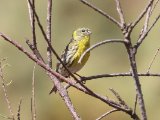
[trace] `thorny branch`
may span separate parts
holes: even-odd
[[[130,118],[137,118],[139,117],[135,114],[133,114],[133,110],[131,109],[126,109],[118,103],[105,97],[99,95],[91,91],[88,91],[88,88],[87,90],[82,87],[71,82],[73,80],[69,80],[69,79],[64,77],[58,73],[53,71],[50,67],[47,67],[49,66],[43,63],[45,62],[43,62],[35,57],[35,56],[30,53],[29,53],[21,46],[14,40],[11,39],[5,35],[1,33],[0,32],[0,36],[4,38],[7,41],[13,45],[26,55],[40,66],[45,69],[45,70],[49,72],[48,73],[52,74],[52,79],[56,79],[56,78],[60,79],[74,87],[79,90],[93,97],[98,99],[103,102],[113,107],[126,113],[132,117]],[[61,91],[62,89],[63,91],[63,86],[61,84],[60,85],[58,80],[56,80],[54,81],[57,86],[57,89]],[[60,94],[61,96],[66,98],[66,95],[60,92]],[[53,77],[54,76],[56,77]]]
[[[80,82],[76,83],[69,79],[64,77],[51,69],[52,64],[52,60],[51,51],[61,63],[76,81],[78,81],[78,80],[68,69],[63,63],[60,58],[51,44],[51,21],[52,13],[51,15],[52,7],[52,0],[48,0],[47,15],[47,32],[45,33],[44,29],[37,14],[35,9],[34,0],[28,0],[29,11],[30,15],[30,19],[32,31],[32,36],[33,44],[28,41],[27,43],[32,50],[35,55],[32,54],[28,52],[20,45],[18,43],[2,33],[0,33],[0,36],[6,40],[16,47],[22,52],[44,69],[49,76],[56,86],[59,92],[60,96],[61,96],[72,115],[74,119],[78,120],[81,118],[80,117],[75,110],[66,90],[62,85],[59,80],[60,79],[79,90],[91,96],[100,100],[105,103],[114,108],[114,110],[109,112],[104,115],[102,115],[102,117],[107,115],[115,111],[122,111],[128,114],[132,118],[136,120],[140,119],[139,118],[135,111],[131,109],[119,95],[118,93],[113,90],[111,90],[118,100],[118,102],[113,101],[106,97],[98,95]],[[147,5],[142,12],[134,22],[130,24],[127,24],[124,17],[122,8],[119,0],[115,0],[116,4],[117,12],[119,16],[120,20],[120,22],[115,19],[107,13],[97,7],[86,0],[81,0],[79,1],[91,8],[111,21],[118,26],[121,30],[124,37],[123,39],[115,39],[105,40],[94,45],[90,48],[82,55],[80,60],[78,61],[80,62],[84,55],[91,50],[101,45],[108,43],[123,43],[125,46],[128,53],[128,57],[130,62],[131,72],[127,73],[120,73],[108,74],[98,75],[86,77],[82,77],[81,80],[82,81],[90,80],[105,77],[131,76],[132,76],[135,82],[136,92],[138,100],[137,102],[139,103],[141,115],[141,119],[143,120],[147,120],[147,116],[144,102],[143,95],[139,78],[139,76],[160,76],[160,74],[155,74],[147,72],[148,73],[138,73],[136,61],[136,54],[137,50],[147,36],[148,34],[160,18],[160,13],[150,27],[149,26],[149,21],[154,8],[155,8],[159,0],[157,0],[155,4],[153,6],[154,0],[149,0],[148,4]],[[35,20],[36,20],[44,38],[47,43],[48,47],[47,52],[48,50],[48,58],[49,66],[45,63],[37,48],[37,44],[35,30]],[[131,33],[135,27],[141,20],[145,15],[146,13],[146,19],[144,23],[144,26],[140,35],[140,36],[135,45],[132,45]],[[11,110],[10,112],[14,119],[14,116]],[[35,53],[34,51],[34,47],[37,51]],[[38,54],[36,54],[36,53],[38,50]]]

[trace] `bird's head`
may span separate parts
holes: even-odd
[[[75,39],[85,37],[89,37],[92,32],[91,31],[89,28],[86,28],[82,27],[84,28],[79,28],[73,32],[73,38]]]

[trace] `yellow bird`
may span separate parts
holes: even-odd
[[[77,72],[84,66],[88,59],[90,55],[90,52],[87,52],[81,61],[82,62],[78,62],[81,56],[86,50],[87,49],[90,47],[90,40],[91,30],[87,28],[79,28],[73,32],[72,37],[72,38],[69,43],[66,47],[62,55],[61,54],[61,59],[62,61],[70,71],[70,72],[74,74],[75,73]],[[56,71],[65,77],[69,77],[70,75],[67,71],[63,66],[61,63],[57,63]],[[58,89],[54,86],[51,91],[50,93],[58,91],[56,90]]]

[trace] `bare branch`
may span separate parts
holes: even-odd
[[[36,19],[39,27],[41,31],[43,36],[49,47],[53,53],[59,61],[67,71],[77,82],[79,80],[73,75],[62,61],[60,57],[59,57],[57,53],[50,43],[45,32],[41,23],[37,14],[35,10],[33,9],[35,14]],[[28,0],[29,3],[32,8],[34,8],[32,6],[32,2],[31,4],[30,0]]]
[[[136,113],[137,104],[138,96],[136,95],[134,107],[133,113]]]
[[[50,46],[51,44],[51,26],[52,18],[51,20],[52,16],[52,0],[48,0],[47,13],[47,31],[46,29],[47,39],[48,39]],[[47,54],[48,64],[52,69],[52,52],[49,46],[47,48]]]
[[[108,39],[97,43],[93,45],[84,52],[81,56],[78,62],[81,63],[82,60],[86,53],[104,44],[109,43],[125,43],[125,41],[121,39]]]
[[[64,88],[61,84],[57,79],[57,78],[62,80],[67,83],[71,85],[77,89],[89,95],[94,97],[95,98],[96,98],[109,105],[110,106],[111,106],[124,112],[131,116],[132,118],[136,118],[139,117],[135,114],[132,113],[134,112],[130,109],[126,109],[117,103],[113,101],[108,99],[108,98],[101,96],[95,93],[90,90],[91,91],[86,90],[85,88],[80,86],[73,83],[67,78],[63,77],[63,76],[56,72],[55,72],[40,60],[38,59],[33,55],[29,53],[21,46],[15,41],[11,39],[5,35],[1,33],[0,32],[0,36],[10,43],[16,47],[22,52],[27,55],[30,59],[37,63],[37,64],[43,68],[51,74],[52,74],[53,79],[52,77],[52,79],[57,87],[57,88],[59,91],[62,98],[65,97],[65,102],[68,108],[71,108],[68,106],[73,106],[74,105],[70,105],[70,102],[68,102],[67,94],[65,89],[62,88]],[[71,111],[74,110],[74,108],[72,107],[72,110],[69,111],[73,112]],[[73,116],[75,115],[73,114],[72,114]],[[64,92],[66,93],[63,93]]]
[[[34,45],[30,43],[30,42],[27,38],[26,42],[27,44],[34,54],[35,56],[36,54],[36,57],[40,60],[41,60],[45,63],[44,59],[43,58],[38,49],[35,49]]]
[[[116,109],[112,109],[114,110],[111,110],[102,115],[95,120],[100,120],[112,113],[115,112],[120,111]]]
[[[83,77],[82,76],[81,81],[86,81],[96,79],[108,77],[119,77],[132,76],[132,73],[115,73],[111,74],[102,74],[85,77]],[[158,73],[153,74],[155,73],[138,73],[138,76],[142,76],[151,77],[160,77],[160,74]]]
[[[82,87],[78,87],[75,85],[70,81],[66,78],[58,73],[53,71],[51,68],[42,61],[38,59],[33,55],[29,53],[21,46],[15,41],[11,39],[5,35],[1,33],[0,32],[0,36],[4,38],[5,40],[9,42],[16,47],[22,52],[25,54],[31,59],[35,62],[40,66],[50,73],[52,78],[52,80],[55,84],[59,92],[59,93],[64,101],[65,101],[66,105],[69,109],[72,114],[72,116],[76,119],[74,120],[79,120],[79,116],[75,111],[75,110],[71,102],[69,96],[68,98],[68,94],[65,88],[63,87],[58,79],[60,79],[76,87],[77,89],[81,89],[81,91],[85,91],[84,90]]]
[[[160,0],[157,0],[153,6],[151,11],[151,15],[152,13],[156,7],[159,1]]]
[[[17,120],[21,120],[20,114],[21,116],[20,112],[21,110],[22,98],[20,98],[20,102],[19,102],[17,115]]]
[[[149,20],[151,15],[152,5],[150,6],[149,7],[147,11],[146,18],[144,24],[144,28],[143,26],[144,30],[142,31],[146,32],[148,28]]]
[[[119,0],[115,0],[117,7],[117,11],[119,15],[121,23],[121,28],[124,28],[126,23],[125,22],[124,15],[121,7],[120,2]]]
[[[152,24],[148,29],[145,33],[144,31],[144,35],[143,33],[134,47],[137,49],[143,41],[147,36],[148,34],[154,26],[158,21],[160,17],[160,13],[156,18],[154,22]]]
[[[81,2],[94,10],[104,16],[115,24],[120,28],[121,28],[121,24],[116,20],[105,12],[98,8],[92,4],[85,0],[80,0]]]
[[[32,31],[32,35],[33,45],[34,49],[37,49],[37,43],[36,39],[35,26],[35,12],[34,14],[35,8],[35,0],[30,0],[31,4],[32,2],[32,8],[29,3],[28,1],[28,5],[29,15]]]
[[[59,95],[61,96],[65,103],[67,107],[71,113],[72,117],[76,120],[81,120],[81,119],[77,112],[76,112],[74,107],[69,96],[67,90],[63,87],[65,86],[62,86],[59,80],[50,73],[46,73],[50,76],[51,80],[53,80],[56,86],[58,91],[59,91]]]
[[[12,119],[15,120],[14,114],[12,109],[10,101],[8,96],[6,87],[5,82],[5,80],[3,74],[3,69],[1,68],[2,64],[2,61],[0,61],[0,72],[1,82],[4,94],[6,103],[7,103],[8,109],[10,113]]]
[[[132,28],[134,28],[144,16],[148,10],[149,7],[153,4],[154,0],[150,0],[146,7],[145,8],[139,16],[136,21],[132,24]]]
[[[120,104],[126,108],[126,109],[130,109],[129,108],[125,102],[116,91],[112,88],[108,89],[113,93],[118,100]]]
[[[150,70],[152,65],[155,60],[155,59],[159,52],[160,48],[158,48],[152,60],[149,65],[147,72],[148,74]]]
[[[147,32],[149,24],[149,20],[151,15],[152,5],[150,6],[149,7],[147,11],[146,18],[142,29],[139,36],[139,40],[138,38],[136,49],[137,48],[140,46],[144,39],[141,39],[142,36],[143,38],[143,34],[144,36],[146,32]]]
[[[33,68],[32,81],[32,93],[31,106],[32,120],[36,120],[36,107],[35,94],[35,72],[36,62]]]

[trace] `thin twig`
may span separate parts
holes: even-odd
[[[52,33],[51,35],[51,29],[52,15],[52,0],[48,0],[47,13],[47,28],[46,33],[50,46],[52,41],[51,42],[51,37]],[[48,64],[52,69],[52,52],[50,47],[48,45],[47,50],[47,56]]]
[[[32,33],[32,41],[34,42],[30,43],[30,42],[27,38],[26,42],[27,44],[33,52],[37,57],[37,58],[42,60],[44,63],[44,60],[39,51],[37,48],[36,34],[35,29],[36,31],[35,22],[35,0],[30,0],[31,4],[32,2],[32,7],[29,3],[28,1],[28,5],[29,15],[31,27]]]
[[[145,8],[139,16],[136,21],[132,24],[132,28],[134,28],[144,16],[148,10],[148,9],[152,4],[154,1],[155,0],[150,0],[146,7]]]
[[[20,114],[22,102],[22,98],[20,98],[20,102],[19,102],[17,115],[17,120],[21,120],[21,116],[20,118],[21,114]]]
[[[65,82],[74,86],[77,86],[73,84],[75,83],[70,82],[73,81],[68,78],[66,78],[60,74],[54,71],[52,70],[54,69],[52,69],[46,65],[43,61],[39,60],[35,55],[30,53],[19,44],[14,40],[13,40],[4,34],[0,32],[0,36],[5,40],[10,43],[23,53],[29,58],[35,62],[40,66],[50,73],[55,76],[59,79],[63,80]]]
[[[155,19],[155,20],[149,28],[147,32],[146,33],[145,38],[147,35],[154,26],[158,21],[160,17],[160,13]]]
[[[119,92],[117,92],[112,88],[108,89],[113,93],[118,100],[120,104],[126,108],[127,110],[129,108],[123,99],[122,99],[118,93]]]
[[[109,43],[125,43],[125,41],[121,39],[108,39],[97,43],[93,45],[84,52],[81,56],[78,62],[81,63],[82,60],[85,55],[85,54],[94,49],[104,44]]]
[[[143,29],[145,29],[142,31],[146,32],[148,28],[150,16],[151,16],[152,4],[151,4],[148,9],[146,15],[146,19],[145,20]]]
[[[36,120],[36,107],[35,94],[35,72],[36,62],[33,68],[32,79],[32,93],[31,106],[32,120]]]
[[[112,113],[120,110],[114,109],[112,110],[111,110],[102,115],[95,120],[100,120]]]
[[[45,40],[53,53],[59,61],[71,76],[77,81],[79,80],[70,72],[70,71],[62,61],[60,57],[59,57],[57,53],[48,40],[47,36],[44,30],[39,18],[36,11],[33,9],[35,14],[36,19],[39,27]],[[31,4],[30,0],[28,0],[29,3],[32,8],[32,2]]]
[[[148,74],[150,70],[152,65],[155,60],[155,59],[158,54],[160,50],[160,48],[158,48],[153,58],[150,63],[147,71]]]
[[[82,83],[84,81],[85,81],[97,79],[101,78],[110,77],[119,77],[132,76],[132,73],[115,73],[111,74],[102,74],[90,76],[84,77],[81,78]],[[160,77],[160,74],[158,73],[138,73],[138,76],[151,77]]]
[[[32,8],[29,3],[28,1],[28,5],[29,15],[32,31],[32,35],[33,45],[34,49],[37,49],[37,43],[36,39],[35,26],[35,12],[34,14],[35,8],[35,0],[30,0],[32,4]]]
[[[13,120],[15,120],[14,114],[12,109],[10,101],[8,95],[5,83],[5,80],[3,74],[3,69],[1,68],[2,64],[1,60],[0,62],[0,72],[1,82],[4,94],[6,103],[7,103],[8,109]]]
[[[136,45],[137,45],[136,48],[136,49],[140,46],[144,39],[143,37],[146,33],[148,29],[150,17],[151,16],[152,4],[148,7],[148,9],[146,14],[146,18],[142,29],[140,33],[139,38]],[[142,40],[142,38],[143,38],[143,39]]]
[[[158,3],[160,0],[157,0],[153,6],[151,11],[151,15],[152,13],[156,7]]]
[[[121,28],[123,29],[124,28],[126,23],[125,22],[124,15],[122,10],[121,5],[119,0],[115,0],[117,7],[117,11],[119,15],[121,23]]]
[[[26,42],[27,44],[34,54],[38,59],[43,61],[45,63],[44,59],[43,58],[38,49],[35,49],[34,45],[30,43],[30,42],[27,38]]]
[[[136,112],[137,105],[138,97],[137,95],[136,95],[134,107],[133,114],[137,113]]]
[[[9,119],[13,120],[13,118],[6,116],[5,116],[1,114],[0,113],[0,117],[4,118],[5,119]]]
[[[94,10],[104,16],[115,24],[120,28],[121,28],[121,24],[116,20],[105,12],[98,8],[92,4],[85,0],[80,0],[81,2]]]
[[[158,21],[160,17],[160,13],[156,18],[155,20],[145,33],[141,35],[141,36],[138,41],[134,47],[137,49],[145,38],[146,38],[148,34],[154,26]]]

